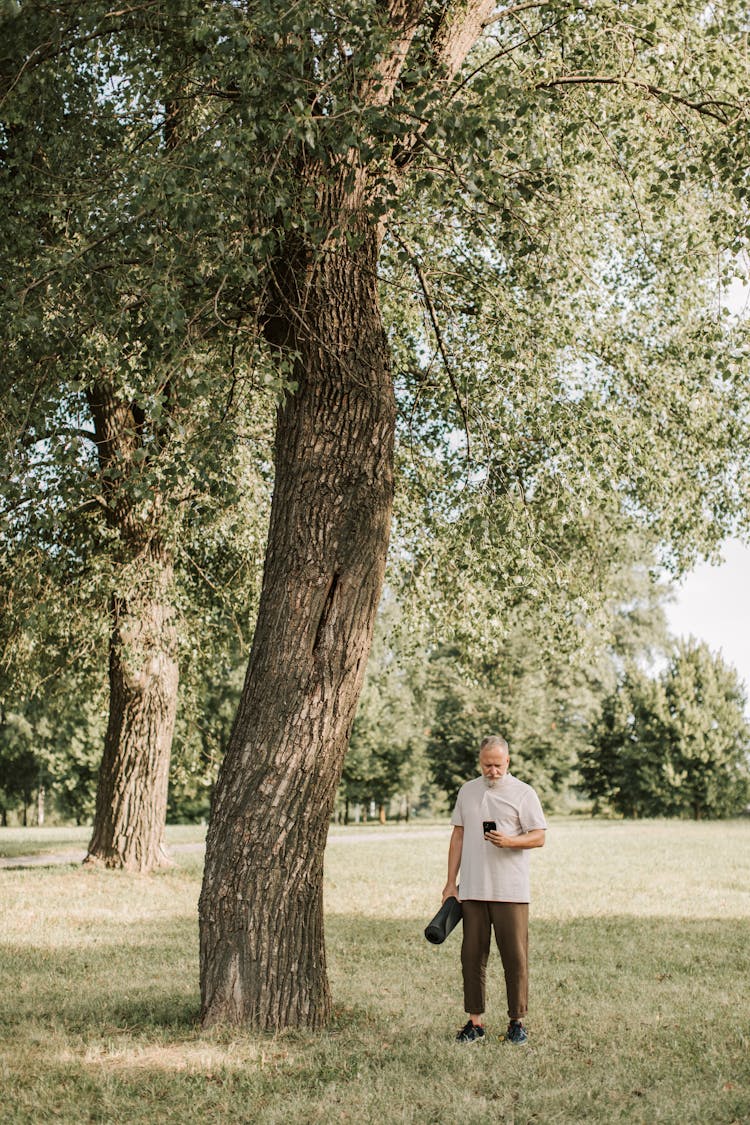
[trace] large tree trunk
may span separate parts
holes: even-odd
[[[109,671],[110,691],[108,724],[99,776],[93,832],[86,862],[144,872],[169,862],[164,849],[168,778],[178,690],[177,640],[173,602],[173,561],[161,534],[165,500],[152,489],[147,507],[134,501],[130,486],[144,460],[133,456],[142,446],[141,419],[134,405],[121,401],[109,386],[101,385],[90,394],[109,525],[118,536],[121,593],[112,596]]]
[[[331,1013],[323,935],[322,893],[323,857],[331,813],[363,679],[384,572],[392,508],[395,405],[388,351],[377,298],[378,235],[372,231],[356,251],[341,244],[329,249],[305,276],[304,305],[282,311],[286,336],[298,350],[297,390],[280,409],[277,426],[275,487],[259,617],[242,699],[215,791],[200,904],[202,1016],[204,1025],[241,1022],[262,1029],[321,1026]]]

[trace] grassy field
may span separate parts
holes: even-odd
[[[462,1021],[458,933],[439,948],[427,945],[421,931],[438,904],[445,866],[448,828],[334,830],[327,852],[327,931],[330,974],[336,1002],[335,1020],[327,1033],[260,1036],[235,1031],[203,1034],[197,1025],[197,906],[201,855],[177,852],[175,869],[149,878],[63,867],[0,871],[0,1100],[3,1122],[210,1123],[352,1122],[477,1123],[627,1122],[750,1123],[750,821],[715,824],[554,821],[546,848],[533,855],[531,1044],[517,1049],[496,1040],[506,1023],[499,957],[490,957],[489,1042],[483,1047],[460,1047],[451,1040]],[[35,830],[0,830],[0,854],[26,854]],[[54,838],[50,829],[45,849],[70,851],[87,836]],[[198,839],[195,829],[169,833],[175,843]]]

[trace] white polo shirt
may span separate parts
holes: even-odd
[[[460,899],[506,902],[530,902],[530,849],[499,848],[484,839],[483,821],[495,820],[498,831],[510,836],[517,836],[536,829],[546,829],[547,825],[537,794],[531,786],[506,773],[493,787],[488,786],[483,775],[466,783],[460,789],[450,823],[464,828],[459,881]]]

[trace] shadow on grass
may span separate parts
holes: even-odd
[[[381,920],[338,914],[326,919],[328,958],[334,998],[334,1018],[327,1032],[260,1035],[233,1029],[203,1034],[198,1025],[197,928],[193,918],[124,926],[100,942],[89,936],[71,949],[18,945],[2,949],[0,965],[0,1035],[4,1043],[4,1071],[18,1092],[10,1121],[305,1121],[445,1121],[634,1120],[657,1121],[747,1120],[746,1094],[750,953],[743,927],[734,920],[613,917],[531,922],[532,1048],[524,1052],[498,1046],[494,1032],[506,1022],[502,975],[496,951],[490,956],[488,1020],[494,1031],[486,1051],[504,1051],[501,1066],[487,1064],[488,1054],[457,1049],[452,1038],[462,1019],[459,929],[437,948],[422,937],[426,919]],[[711,1036],[718,1020],[722,1036]]]
[[[88,927],[80,942],[67,949],[45,945],[43,939],[37,944],[0,947],[0,1029],[20,1029],[30,1020],[36,1025],[47,1020],[81,1034],[104,1028],[194,1028],[198,1017],[197,926],[193,918],[156,922],[119,925],[116,935],[108,925],[101,938]]]
[[[88,931],[80,944],[67,949],[35,944],[0,947],[0,1025],[7,1028],[22,1025],[26,1019],[69,1021],[78,1028],[95,1029],[103,1023],[129,1027],[195,1027],[198,1011],[197,923],[193,918],[124,925],[100,938]],[[647,992],[653,1005],[661,992],[687,985],[696,999],[702,987],[746,993],[750,976],[750,950],[745,927],[735,920],[608,917],[580,918],[559,923],[531,920],[530,954],[535,1010],[547,1008],[549,993],[586,996],[589,1003],[603,1002],[603,995]],[[326,918],[327,953],[334,998],[334,1031],[391,1019],[395,1011],[432,1007],[434,994],[460,979],[461,926],[438,948],[427,943],[423,935],[425,920],[381,920],[341,914]],[[493,945],[488,971],[490,981],[501,973],[499,957]]]

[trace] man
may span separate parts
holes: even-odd
[[[463,915],[463,940],[461,953],[465,1009],[470,1018],[455,1038],[462,1043],[483,1041],[485,1035],[484,1024],[486,967],[493,928],[504,970],[510,1023],[505,1038],[513,1044],[526,1044],[528,1036],[523,1023],[528,1004],[528,947],[529,849],[544,846],[546,823],[536,791],[509,773],[509,744],[500,736],[485,737],[480,745],[479,762],[482,776],[465,783],[460,789],[451,820],[453,830],[449,846],[448,877],[442,900],[454,895],[461,900]],[[484,830],[485,822],[494,822],[494,827]]]

